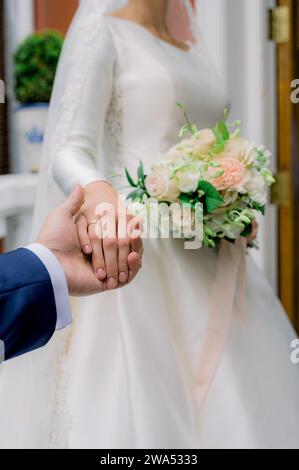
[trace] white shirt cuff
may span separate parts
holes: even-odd
[[[69,299],[69,293],[65,274],[56,256],[47,248],[41,244],[35,243],[25,248],[32,252],[41,260],[48,272],[52,283],[56,305],[57,319],[56,330],[60,330],[66,327],[72,323],[72,317]]]
[[[1,339],[0,342],[0,365],[4,362],[5,358],[5,346],[3,341]]]

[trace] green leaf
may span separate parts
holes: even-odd
[[[218,168],[222,165],[218,162],[212,162],[208,165],[211,167],[216,168]]]
[[[212,147],[212,151],[214,154],[218,154],[222,152],[224,150],[226,142],[222,140],[220,140],[218,139],[216,144]]]
[[[187,131],[188,130],[186,125],[182,126],[180,130],[178,135],[179,139],[182,139],[186,133]]]
[[[215,179],[222,176],[224,174],[224,170],[220,170],[216,172],[215,173],[211,178]]]
[[[221,121],[218,125],[218,131],[221,136],[224,141],[225,139],[225,141],[229,139],[230,135],[229,131],[227,127],[226,123]]]
[[[137,188],[137,189],[133,191],[127,196],[126,200],[133,199],[131,200],[141,199],[145,192],[143,189]]]
[[[195,135],[198,131],[197,127],[191,123],[190,119],[189,118],[185,107],[182,103],[178,102],[177,101],[177,105],[183,112],[186,123],[185,124],[181,129],[179,134],[179,138],[182,138],[188,131],[190,134],[191,135]]]
[[[222,196],[220,194],[214,186],[210,183],[204,180],[200,180],[198,184],[198,189],[205,192],[205,200],[206,212],[209,213],[213,212],[216,209],[222,204],[223,200]]]
[[[257,211],[262,213],[262,215],[265,215],[266,210],[266,206],[263,204],[253,201],[251,204],[252,208]]]
[[[184,193],[181,193],[179,197],[179,201],[183,204],[190,204],[192,200],[192,196],[189,195]]]
[[[230,138],[230,133],[227,125],[226,122],[228,115],[228,111],[227,108],[224,112],[224,119],[217,123],[213,129],[214,134],[216,138],[216,143],[213,148],[212,151],[217,154],[223,151],[226,143]]]
[[[140,160],[140,164],[138,168],[138,180],[143,183],[144,181],[145,176],[144,173],[144,167],[142,162]]]
[[[251,223],[247,225],[246,225],[243,231],[240,235],[241,236],[246,238],[251,235],[252,229],[252,225]]]
[[[127,179],[130,185],[131,186],[136,188],[138,187],[137,185],[132,178],[127,169],[126,167],[125,170],[125,171]]]

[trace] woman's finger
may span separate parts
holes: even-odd
[[[88,231],[92,246],[92,263],[95,274],[97,278],[101,281],[105,280],[107,276],[107,272],[105,262],[102,245],[102,238],[100,232],[101,228],[98,223],[96,228],[95,224],[91,224]]]
[[[92,246],[88,233],[88,227],[87,222],[84,216],[82,215],[81,215],[76,222],[79,241],[83,252],[87,255],[90,255],[92,252]]]
[[[128,257],[129,272],[128,283],[132,281],[136,276],[141,266],[141,259],[140,255],[137,254],[137,252],[131,252]]]
[[[139,237],[137,238],[132,238],[131,241],[132,251],[136,252],[141,258],[143,254],[143,243],[141,238]]]
[[[107,289],[111,290],[116,288],[118,284],[118,278],[119,274],[118,265],[118,245],[116,237],[109,236],[103,238],[103,251],[106,269],[107,275]]]
[[[118,242],[118,266],[119,274],[118,278],[120,283],[126,283],[128,279],[129,272],[128,259],[131,249],[131,243],[129,238],[124,238],[126,239],[119,239]]]

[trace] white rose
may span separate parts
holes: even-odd
[[[249,195],[251,199],[261,204],[266,204],[267,200],[267,188],[265,182],[263,178],[260,174],[256,172],[252,172],[250,177],[244,188]]]
[[[221,207],[225,207],[230,205],[234,203],[237,200],[238,196],[238,192],[236,191],[228,191],[230,190],[221,192],[221,195],[223,199],[223,204],[222,202]]]
[[[216,138],[213,131],[210,129],[204,129],[199,132],[199,133],[197,137],[193,140],[193,148],[194,154],[197,158],[203,156],[207,155],[212,148],[215,144],[216,142]]]
[[[147,191],[149,195],[157,199],[158,201],[173,202],[179,197],[180,191],[177,186],[174,180],[170,178],[169,173],[167,169],[163,169],[161,170],[156,170],[147,176],[145,180],[145,186]]]
[[[182,207],[176,209],[171,212],[172,225],[174,234],[181,236],[185,238],[189,238],[194,236],[195,224],[195,215],[194,210],[188,207],[184,207],[180,206]]]
[[[181,143],[176,145],[169,150],[166,155],[166,159],[170,161],[175,164],[186,158],[192,151],[192,144],[190,139],[186,139],[181,142]]]
[[[199,172],[192,172],[187,170],[187,171],[178,172],[177,174],[177,178],[178,186],[179,190],[184,193],[192,193],[196,191],[198,187],[198,182],[200,178],[200,176]]]

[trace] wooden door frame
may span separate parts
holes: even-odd
[[[293,105],[293,155],[292,155],[294,175],[294,209],[295,239],[295,243],[297,246],[295,265],[295,303],[296,307],[295,316],[295,325],[299,334],[299,103]],[[294,0],[293,11],[294,48],[293,50],[294,78],[299,79],[299,0]]]
[[[0,104],[0,174],[7,174],[9,171],[9,157],[8,134],[7,96],[6,95],[4,104]],[[5,50],[4,19],[4,0],[0,0],[0,79],[5,82],[5,55],[4,48]]]
[[[288,201],[283,207],[279,207],[278,236],[279,244],[279,292],[281,300],[294,326],[299,330],[299,286],[298,282],[299,254],[298,244],[299,240],[299,215],[298,211],[299,193],[298,155],[295,155],[298,137],[295,126],[297,111],[291,101],[291,83],[296,76],[295,63],[296,28],[294,27],[297,16],[299,0],[277,0],[277,6],[288,6],[292,23],[289,41],[277,45],[277,85],[278,107],[277,111],[278,147],[278,156],[277,160],[278,174],[286,173],[290,175],[288,186]]]

